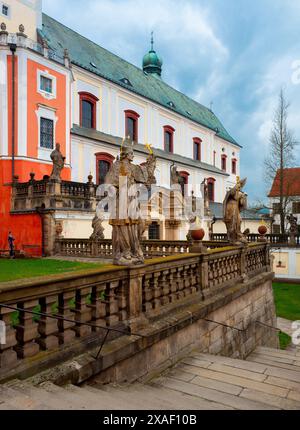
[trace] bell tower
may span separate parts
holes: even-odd
[[[19,27],[21,24],[24,26],[26,35],[31,39],[37,41],[37,29],[42,27],[42,0],[0,0],[0,23],[6,23],[6,30],[10,33],[15,33],[19,32]]]

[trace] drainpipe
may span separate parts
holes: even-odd
[[[17,48],[17,44],[12,43],[10,45],[9,43],[10,50],[12,54],[12,183],[14,182],[15,170],[15,53]]]

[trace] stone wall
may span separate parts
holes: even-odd
[[[133,381],[141,378],[154,376],[164,369],[171,366],[194,349],[206,353],[244,359],[259,346],[278,348],[278,338],[277,331],[270,327],[276,327],[276,318],[272,285],[272,279],[265,280],[261,278],[259,282],[250,286],[248,291],[244,293],[244,287],[236,288],[233,294],[228,291],[224,293],[223,299],[217,296],[208,303],[206,311],[211,307],[217,307],[212,312],[208,312],[205,317],[183,327],[179,330],[155,343],[115,365],[95,377],[96,382],[101,383]],[[238,331],[206,320],[219,322],[242,330]],[[229,303],[223,304],[229,299]],[[79,369],[79,378],[81,373]],[[239,295],[234,299],[233,297]]]

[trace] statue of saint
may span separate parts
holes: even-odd
[[[208,186],[207,179],[205,178],[201,184],[201,189],[202,195],[204,202],[204,214],[207,216],[211,215],[210,214],[210,210]]]
[[[292,214],[289,215],[291,216],[287,216],[287,219],[290,225],[289,231],[290,243],[291,246],[295,246],[296,244],[296,236],[298,233],[297,217],[296,217]]]
[[[93,232],[90,238],[91,240],[95,241],[99,240],[103,240],[105,238],[104,235],[104,229],[102,225],[102,221],[104,221],[96,214],[92,221],[92,224]]]
[[[61,171],[63,170],[65,162],[65,158],[60,151],[60,144],[58,143],[57,142],[55,150],[51,153],[50,157],[53,163],[53,167],[52,172],[50,178],[50,180],[59,181],[60,183],[61,179]]]
[[[112,243],[114,264],[124,266],[143,264],[144,260],[143,252],[141,246],[141,238],[146,226],[146,221],[139,218],[137,219],[126,213],[126,217],[120,216],[120,209],[122,209],[122,201],[128,208],[135,198],[136,200],[137,195],[133,196],[128,194],[128,189],[135,184],[142,184],[149,185],[149,181],[153,182],[156,159],[153,153],[149,155],[145,164],[140,166],[133,164],[134,155],[132,146],[124,145],[121,149],[120,159],[116,160],[111,167],[105,179],[106,184],[114,186],[116,190],[116,213],[114,217],[110,219],[110,225],[112,225]],[[124,187],[122,180],[126,177],[128,185]]]
[[[234,245],[245,244],[248,242],[246,237],[242,234],[241,229],[241,217],[240,212],[247,208],[247,196],[242,190],[246,183],[247,179],[241,181],[238,177],[236,186],[228,191],[224,200],[223,205],[223,220],[226,225],[227,229],[227,233],[229,242]]]

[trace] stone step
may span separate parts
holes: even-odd
[[[256,401],[260,401],[265,404],[274,407],[281,409],[288,410],[300,410],[300,402],[291,399],[287,399],[270,394],[268,394],[249,389],[244,389],[240,395],[240,397]]]
[[[191,357],[202,360],[206,362],[214,363],[218,363],[226,365],[237,368],[251,371],[257,373],[264,373],[266,369],[267,366],[264,365],[254,364],[250,362],[242,360],[221,356],[212,356],[207,354],[199,353],[193,353],[192,352]]]
[[[299,357],[297,357],[297,352],[298,352],[296,348],[292,351],[288,351],[284,349],[281,349],[269,348],[265,346],[258,346],[255,350],[255,352],[261,352],[268,355],[273,355],[279,357],[290,357],[295,360],[299,360]]]
[[[258,353],[259,353],[272,357],[277,357],[283,359],[292,360],[298,363],[300,362],[300,356],[297,356],[297,349],[289,350],[282,350],[264,347],[259,347],[253,352]]]
[[[171,375],[176,378],[182,380],[187,381],[187,376],[184,376],[185,379],[182,378],[182,374],[191,376],[196,377],[206,378],[212,383],[215,381],[230,384],[235,387],[238,387],[240,391],[244,388],[248,388],[267,393],[277,395],[281,397],[285,397],[288,395],[289,389],[284,386],[273,385],[262,382],[253,381],[249,379],[236,376],[220,372],[212,371],[207,369],[203,369],[191,366],[184,365],[180,365],[176,371],[171,371]],[[190,382],[194,382],[194,379],[190,378]],[[295,388],[295,386],[291,388]]]
[[[255,400],[251,400],[239,397],[239,396],[224,393],[217,390],[212,389],[199,386],[195,384],[183,382],[170,377],[169,378],[165,377],[160,381],[160,385],[167,388],[177,391],[183,392],[187,394],[223,404],[223,405],[233,407],[234,409],[251,410],[266,410],[281,409],[277,407],[269,405],[259,401],[259,397]]]
[[[105,391],[111,393],[114,397],[116,403],[119,400],[129,399],[134,409],[141,410],[145,409],[148,410],[190,410],[205,409],[209,410],[234,409],[215,402],[208,401],[197,398],[194,398],[181,392],[177,392],[153,385],[134,384],[133,386],[119,387],[111,386],[105,387]],[[85,385],[84,388],[95,392],[100,390],[92,386]]]
[[[41,384],[39,386],[49,393],[55,395],[57,399],[62,400],[66,399],[70,405],[70,409],[96,410],[117,409],[113,401],[114,399],[103,391],[99,391],[97,396],[87,393],[84,389],[79,392],[73,388],[73,390],[60,387],[49,382],[46,382]],[[124,404],[124,408],[129,406],[128,404]]]
[[[7,407],[7,410],[45,410],[52,409],[48,405],[41,402],[40,399],[35,399],[9,386],[5,385],[0,385],[0,401],[4,403],[5,407]]]
[[[258,364],[264,364],[268,367],[270,366],[277,367],[293,371],[298,372],[300,373],[300,366],[294,364],[289,362],[289,360],[276,357],[272,356],[267,356],[260,353],[253,353],[246,359],[250,362],[254,362]]]

